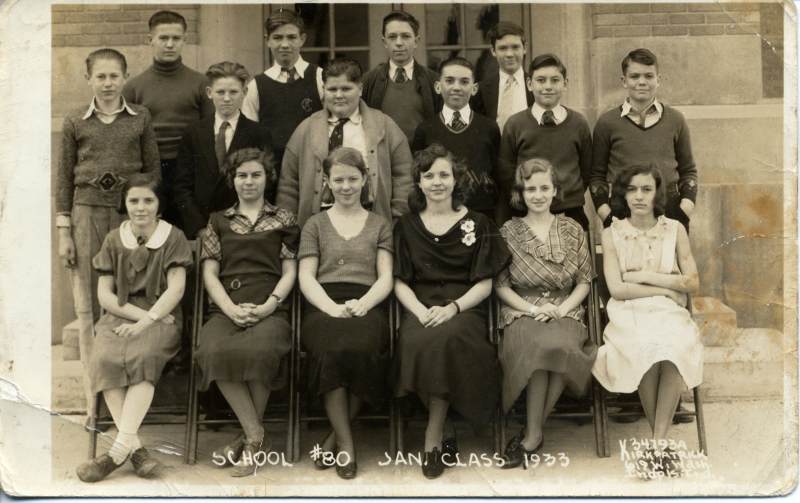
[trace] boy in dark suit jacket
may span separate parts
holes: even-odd
[[[525,33],[521,27],[513,23],[500,21],[490,32],[489,38],[491,46],[491,53],[498,60],[499,71],[488,75],[479,83],[478,91],[473,100],[472,108],[479,113],[497,121],[501,134],[506,121],[511,115],[532,106],[534,99],[532,92],[528,88],[529,75],[523,71],[523,62],[526,51],[525,46]]]
[[[246,69],[238,63],[228,61],[211,65],[206,73],[208,84],[206,91],[215,108],[215,115],[196,122],[188,127],[181,141],[178,156],[175,183],[175,200],[181,216],[182,229],[189,239],[194,239],[198,231],[206,226],[210,213],[230,207],[237,201],[236,192],[225,182],[224,160],[228,153],[242,148],[253,147],[271,152],[271,141],[269,133],[264,127],[242,115],[240,111],[249,75]],[[268,198],[274,202],[274,194],[267,194]]]

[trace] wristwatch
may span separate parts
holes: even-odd
[[[275,298],[277,304],[280,305],[281,305],[284,299],[283,299],[278,295],[274,293],[273,293],[269,296]]]

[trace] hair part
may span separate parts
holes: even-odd
[[[127,195],[131,189],[141,187],[150,189],[154,194],[158,201],[158,215],[161,215],[165,202],[163,187],[160,177],[152,173],[134,173],[124,183],[121,190],[120,200],[117,209],[118,213],[124,215],[128,213],[126,203]]]
[[[494,50],[496,41],[506,36],[511,35],[519,36],[522,42],[523,46],[525,46],[525,33],[521,26],[511,22],[505,21],[499,21],[489,32],[489,43]]]
[[[648,165],[635,165],[625,168],[616,178],[612,184],[611,194],[609,200],[609,205],[612,211],[612,215],[620,219],[628,218],[631,214],[626,198],[628,188],[634,176],[641,175],[649,175],[654,178],[656,185],[656,190],[654,198],[653,209],[655,217],[665,214],[666,201],[665,190],[661,173],[655,164]]]
[[[410,25],[415,36],[419,36],[419,31],[420,25],[417,19],[412,15],[406,12],[400,11],[392,11],[383,18],[382,27],[382,35],[386,36],[386,28],[389,23],[393,21],[404,22]]]
[[[127,74],[127,62],[125,56],[120,52],[111,48],[103,48],[91,52],[87,57],[85,61],[86,68],[88,76],[91,76],[94,65],[97,60],[102,59],[112,60],[116,61],[120,64],[123,74]]]
[[[148,21],[149,30],[152,32],[156,26],[164,24],[180,24],[185,32],[187,31],[187,23],[184,16],[176,12],[168,10],[162,10],[153,14]]]
[[[238,168],[243,164],[250,161],[255,161],[263,166],[266,180],[265,189],[265,194],[270,193],[277,180],[277,175],[274,166],[274,157],[271,151],[265,151],[258,148],[249,147],[239,149],[226,156],[223,166],[226,180],[230,188],[234,188],[234,179]]]
[[[511,207],[517,210],[523,211],[527,209],[524,196],[525,182],[537,173],[549,173],[551,182],[555,189],[554,201],[558,202],[561,201],[561,196],[560,185],[557,180],[554,167],[548,160],[541,158],[531,158],[519,164],[515,171],[511,194],[510,203]]]
[[[441,144],[433,143],[426,148],[415,153],[413,165],[413,185],[408,197],[408,204],[411,211],[418,213],[424,210],[427,206],[427,199],[419,186],[422,174],[430,170],[435,161],[439,159],[445,159],[450,163],[455,181],[455,185],[452,195],[452,210],[458,210],[466,201],[473,189],[468,172],[469,168],[464,160],[458,158]]]
[[[560,59],[555,54],[549,53],[536,56],[531,62],[529,66],[529,72],[532,76],[533,72],[541,68],[550,67],[556,67],[566,81],[567,77],[567,69]]]
[[[268,36],[281,27],[288,24],[293,25],[297,27],[301,35],[306,33],[304,20],[298,12],[281,8],[266,19],[264,23],[265,30]]]
[[[362,69],[360,64],[356,61],[352,59],[344,57],[340,57],[332,60],[325,66],[322,75],[323,82],[327,82],[328,79],[334,77],[346,76],[348,80],[354,83],[361,83],[362,79]]]
[[[217,80],[223,78],[234,78],[240,81],[244,87],[250,79],[250,75],[244,66],[236,62],[225,61],[213,64],[212,64],[205,73],[209,87]]]
[[[459,56],[455,56],[449,58],[445,60],[439,65],[438,72],[441,77],[445,68],[449,66],[461,66],[467,68],[471,71],[473,79],[474,81],[475,77],[475,69],[473,63],[467,59],[463,57]]]
[[[354,148],[348,147],[338,147],[331,152],[323,161],[322,167],[324,176],[329,180],[331,170],[334,165],[338,164],[356,168],[365,180],[365,183],[361,190],[360,199],[361,205],[366,208],[370,206],[369,193],[370,195],[370,181],[366,163],[360,151]],[[332,194],[327,186],[322,198],[322,203],[332,203],[333,199]]]
[[[639,48],[629,52],[623,59],[621,63],[622,74],[625,75],[630,64],[632,62],[647,66],[655,66],[658,72],[658,63],[656,55],[646,48]]]

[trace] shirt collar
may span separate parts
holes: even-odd
[[[108,114],[100,111],[96,106],[96,99],[93,97],[88,108],[86,113],[82,116],[83,120],[87,120],[91,117],[93,113],[108,115],[116,115],[122,112],[123,110],[134,116],[138,114],[127,104],[127,103],[124,97],[121,96],[121,106],[116,110]]]
[[[362,117],[360,113],[359,107],[356,107],[353,113],[348,117],[349,121],[356,125],[361,125]],[[338,124],[339,118],[328,112],[328,124],[333,125]]]
[[[239,119],[241,115],[241,112],[237,110],[233,117],[228,119],[224,119],[215,112],[214,127],[214,131],[218,132],[223,122],[227,121],[231,127],[234,132],[235,130]]]
[[[158,249],[165,243],[173,226],[164,220],[159,220],[155,230],[145,244],[148,249]],[[123,246],[128,249],[137,249],[139,245],[132,229],[132,225],[130,220],[125,220],[120,226],[120,236]]]
[[[513,74],[513,76],[517,84],[524,86],[526,85],[524,72],[522,66]],[[500,79],[499,80],[501,90],[504,88],[509,77],[509,75],[501,70],[499,70]]]
[[[663,105],[659,102],[657,98],[654,98],[651,104],[645,108],[645,115],[649,115],[655,113],[660,115],[663,111]],[[630,98],[626,98],[622,105],[620,117],[624,117],[630,114],[634,110],[630,102]]]
[[[458,110],[462,121],[465,123],[469,123],[471,118],[471,109],[468,103],[463,108]],[[444,118],[446,124],[451,124],[453,115],[455,111],[445,104],[442,109],[442,114]]]
[[[405,71],[407,79],[409,80],[413,79],[414,61],[413,57],[407,64],[402,67]],[[390,59],[389,62],[389,76],[394,82],[396,75],[396,71],[400,66],[396,64]]]
[[[265,199],[264,201],[264,205],[259,212],[258,219],[265,215],[271,214],[275,214],[278,208],[270,203]],[[223,212],[223,216],[227,218],[231,218],[236,215],[242,215],[239,211],[239,204],[238,202]]]
[[[293,66],[297,74],[296,77],[302,79],[306,70],[310,63],[304,60],[302,56],[299,56],[296,62]],[[279,75],[282,70],[282,68],[276,61],[268,71],[276,77]]]
[[[566,109],[563,105],[559,104],[552,109],[554,119],[557,125],[561,123],[566,119],[567,113]],[[535,101],[531,108],[532,114],[536,120],[541,126],[542,123],[542,117],[546,109],[536,102]]]

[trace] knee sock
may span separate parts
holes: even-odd
[[[113,461],[118,465],[123,463],[131,452],[142,446],[136,433],[127,433],[120,431],[117,435],[109,453]]]

